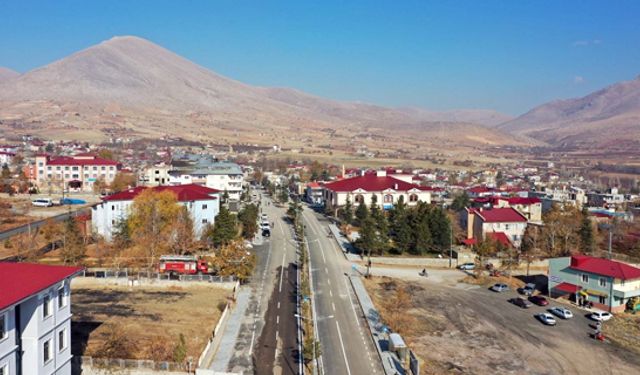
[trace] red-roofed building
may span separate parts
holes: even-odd
[[[16,155],[15,153],[11,152],[0,151],[0,166],[4,165],[5,164],[9,165],[12,163],[13,159]]]
[[[110,240],[115,226],[121,221],[126,219],[130,213],[131,207],[136,196],[148,189],[159,192],[168,191],[175,195],[179,203],[187,207],[193,220],[195,234],[199,237],[203,232],[207,225],[213,225],[220,208],[220,191],[195,184],[182,185],[150,187],[135,187],[103,198],[103,202],[92,208],[92,226],[94,232]]]
[[[542,223],[542,202],[539,198],[533,197],[511,197],[495,196],[490,198],[492,206],[496,208],[513,207],[526,217],[529,222]]]
[[[93,154],[86,153],[83,153],[72,156],[61,156],[55,157],[44,154],[37,155],[35,159],[35,182],[38,186],[50,188],[57,190],[65,189],[73,191],[92,191],[94,183],[100,180],[107,184],[111,184],[117,173],[121,168],[121,164],[115,161],[99,157]]]
[[[377,199],[377,204],[381,206],[385,209],[390,209],[402,196],[406,204],[410,205],[415,205],[419,200],[431,204],[431,195],[430,191],[419,186],[391,176],[387,176],[386,171],[378,171],[375,173],[371,173],[356,177],[331,182],[324,184],[324,194],[323,198],[326,206],[337,211],[338,208],[344,206],[348,200],[354,205],[358,205],[362,203],[369,206],[374,195]]]
[[[481,209],[471,208],[467,208],[467,238],[471,238],[475,239],[479,242],[488,239],[487,235],[491,234],[495,240],[497,235],[499,241],[505,243],[506,238],[511,246],[519,247],[527,225],[527,218],[517,210],[511,207],[504,208]]]
[[[576,302],[590,302],[597,308],[614,312],[624,311],[627,303],[634,298],[640,298],[640,268],[622,262],[601,258],[583,255],[577,255],[569,257],[554,258],[549,260],[549,286],[554,296],[566,296]]]
[[[72,278],[82,271],[82,267],[70,267],[23,263],[0,262],[0,369],[4,369],[4,374],[52,374],[71,375],[71,328],[70,283]]]

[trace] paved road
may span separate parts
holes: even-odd
[[[47,220],[53,220],[57,222],[61,222],[65,220],[71,216],[75,216],[79,215],[83,213],[91,213],[84,208],[76,211],[72,211],[45,219],[37,221],[32,222],[6,231],[0,232],[0,241],[3,241],[9,238],[18,234],[36,230],[47,222]]]
[[[327,236],[328,230],[328,221],[310,209],[305,207],[303,215],[306,227],[305,231],[309,246],[314,300],[319,338],[322,350],[322,355],[320,361],[321,374],[361,374],[365,375],[382,373],[378,356],[352,289],[346,275],[351,272],[351,266],[337,246],[334,239]]]

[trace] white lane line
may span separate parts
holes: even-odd
[[[330,288],[329,292],[331,297],[333,297],[332,291]]]
[[[331,285],[331,280],[329,279],[327,279],[328,285]]]
[[[282,290],[282,286],[283,278],[284,269],[285,257],[286,253],[284,253],[283,256],[281,268],[281,272],[279,286],[279,292],[283,291]]]
[[[333,301],[332,303],[332,308],[335,313],[336,310],[335,305]]]
[[[276,323],[278,326],[279,322],[279,315],[277,315]]]
[[[277,307],[277,309],[280,309],[280,302],[278,302]]]
[[[359,328],[360,328],[360,322],[358,318],[358,316],[356,312],[355,306],[352,300],[350,290],[345,276],[344,280],[347,294],[347,296],[348,298],[352,308],[352,310],[354,314],[354,318]]]
[[[340,342],[341,344],[342,349],[344,358],[346,364],[347,374],[349,375],[351,374],[349,366],[349,364],[346,353],[343,340],[342,338],[341,331],[338,321],[336,319],[336,324]]]
[[[249,355],[250,356],[252,355],[253,345],[254,347],[255,333],[255,324],[253,330],[251,342],[250,346]]]
[[[329,269],[325,267],[325,273],[328,274],[329,274],[328,270]]]

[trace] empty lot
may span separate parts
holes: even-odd
[[[384,306],[383,301],[389,298],[398,286],[407,286],[412,296],[412,307],[406,312],[414,319],[413,328],[405,337],[407,342],[425,362],[423,366],[425,373],[434,374],[447,373],[470,374],[489,373],[512,374],[572,374],[595,373],[624,374],[640,372],[640,360],[636,354],[610,343],[597,342],[589,337],[592,323],[581,310],[573,309],[575,317],[570,320],[559,320],[556,327],[543,326],[533,315],[544,311],[548,308],[535,306],[529,309],[522,309],[511,304],[506,301],[515,296],[515,292],[494,293],[483,287],[450,287],[425,280],[411,283],[383,277],[367,280],[366,285],[378,308]],[[558,304],[552,300],[550,307]]]

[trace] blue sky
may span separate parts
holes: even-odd
[[[10,1],[0,0],[0,65],[22,72],[41,66],[116,35],[134,35],[146,38],[223,75],[254,85],[292,87],[317,95],[343,100],[356,100],[390,106],[420,106],[428,109],[489,108],[516,115],[548,100],[580,96],[620,80],[632,79],[640,74],[640,1],[419,1],[313,1],[309,0],[275,1],[142,1]]]

